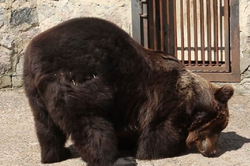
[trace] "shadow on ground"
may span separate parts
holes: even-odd
[[[221,133],[219,142],[218,147],[218,154],[217,152],[218,157],[225,153],[229,151],[234,151],[240,149],[246,143],[250,143],[250,138],[247,138],[239,135],[235,132],[228,132],[224,133],[225,132]]]
[[[231,151],[239,150],[244,144],[249,143],[250,143],[250,138],[247,138],[239,135],[235,132],[222,132],[220,136],[220,139],[218,145],[218,150],[216,156],[213,157],[219,157],[225,153]],[[71,159],[77,158],[81,157],[80,156],[76,151],[73,146],[74,145],[71,145],[67,148],[69,148],[72,154]],[[180,156],[185,155],[187,155],[191,153],[201,153],[194,147],[181,154]]]
[[[231,151],[235,151],[241,149],[244,144],[249,143],[250,143],[250,138],[247,138],[239,135],[235,132],[222,132],[220,135],[219,141],[217,149],[217,152],[215,156],[212,156],[216,158],[219,157],[225,153]],[[190,149],[189,149],[185,152],[181,154],[180,155],[180,156],[187,155],[193,153],[201,153],[197,150],[196,146],[194,146]]]

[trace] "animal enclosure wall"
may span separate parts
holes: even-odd
[[[239,16],[238,12],[239,2],[235,0],[158,0],[139,1],[140,10],[141,36],[140,42],[146,47],[155,50],[160,50],[173,55],[179,59],[191,70],[198,73],[207,79],[213,81],[230,81],[232,82],[240,80],[239,59]]]
[[[28,44],[32,38],[43,31],[71,18],[82,17],[96,17],[108,20],[116,24],[130,34],[131,34],[131,0],[109,0],[107,1],[93,0],[25,0],[0,0],[0,88],[17,88],[22,87],[23,83],[22,75],[23,65],[23,55]]]

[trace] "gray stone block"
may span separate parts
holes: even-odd
[[[4,76],[0,78],[0,88],[11,87],[12,83],[11,78],[10,76]]]
[[[11,34],[5,33],[4,33],[0,42],[1,45],[5,47],[10,49],[11,47],[12,49],[13,43],[14,45],[15,36]]]
[[[0,7],[0,27],[2,27],[4,23],[4,8]]]
[[[10,24],[16,26],[20,25],[24,23],[28,23],[30,25],[37,23],[38,23],[38,18],[36,10],[31,8],[25,7],[17,10],[12,11],[11,14]]]
[[[0,53],[0,76],[3,74],[7,71],[11,69],[11,59],[10,61],[11,54],[10,56],[11,52],[9,51],[10,52],[3,51],[3,48]]]
[[[15,88],[22,87],[23,85],[23,81],[22,76],[16,76],[12,77],[12,87]]]

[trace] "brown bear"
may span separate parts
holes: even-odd
[[[140,159],[156,159],[174,156],[178,155],[188,147],[195,145],[203,155],[208,156],[214,155],[220,132],[227,126],[229,114],[227,102],[233,94],[233,87],[226,85],[220,88],[186,69],[175,57],[143,48],[125,32],[114,24],[104,20],[95,18],[76,18],[60,24],[36,36],[30,43],[26,50],[24,62],[24,87],[33,112],[37,136],[41,147],[41,163],[48,163],[57,162],[67,159],[71,155],[69,149],[65,147],[66,140],[70,137],[77,152],[90,166],[129,166],[137,165],[133,157]],[[134,157],[120,156],[119,151],[124,149],[134,152]]]

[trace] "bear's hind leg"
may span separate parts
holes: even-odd
[[[81,84],[76,84],[68,83],[67,80],[60,83],[60,86],[53,86],[53,84],[48,84],[46,93],[55,95],[44,95],[47,96],[46,100],[51,109],[49,112],[52,117],[68,135],[70,135],[73,143],[76,150],[82,158],[84,160],[88,163],[88,166],[135,166],[132,160],[118,160],[117,138],[113,126],[112,121],[113,99],[112,88],[107,87],[98,77]]]
[[[67,137],[53,121],[47,111],[44,105],[39,98],[30,98],[30,100],[34,99],[30,103],[33,113],[34,116],[36,133],[39,141],[41,152],[41,162],[44,163],[50,163],[59,162],[67,159],[71,157],[71,153],[70,150],[64,147]]]
[[[41,149],[41,162],[44,163],[50,163],[59,162],[67,159],[71,157],[71,153],[69,149],[64,147],[67,139],[65,134],[54,124],[51,119],[48,119],[48,124],[46,124],[43,122],[36,122],[36,126],[37,134],[39,141]]]
[[[79,153],[82,158],[87,162],[88,162],[88,166],[137,166],[135,159],[136,158],[130,157],[118,158],[117,139],[114,130],[112,126],[109,122],[102,118],[98,117],[93,117],[89,118],[82,118],[80,126],[84,126],[82,129],[72,133],[71,137],[74,143],[76,149]]]
[[[88,166],[99,166],[103,165],[108,166],[112,166],[114,163],[116,159],[118,154],[117,147],[117,140],[112,125],[104,119],[99,117],[93,117],[89,118],[83,118],[81,119],[81,123],[77,125],[82,126],[81,130],[80,128],[71,134],[71,138],[74,143],[75,148],[83,159],[87,162],[88,162]]]

